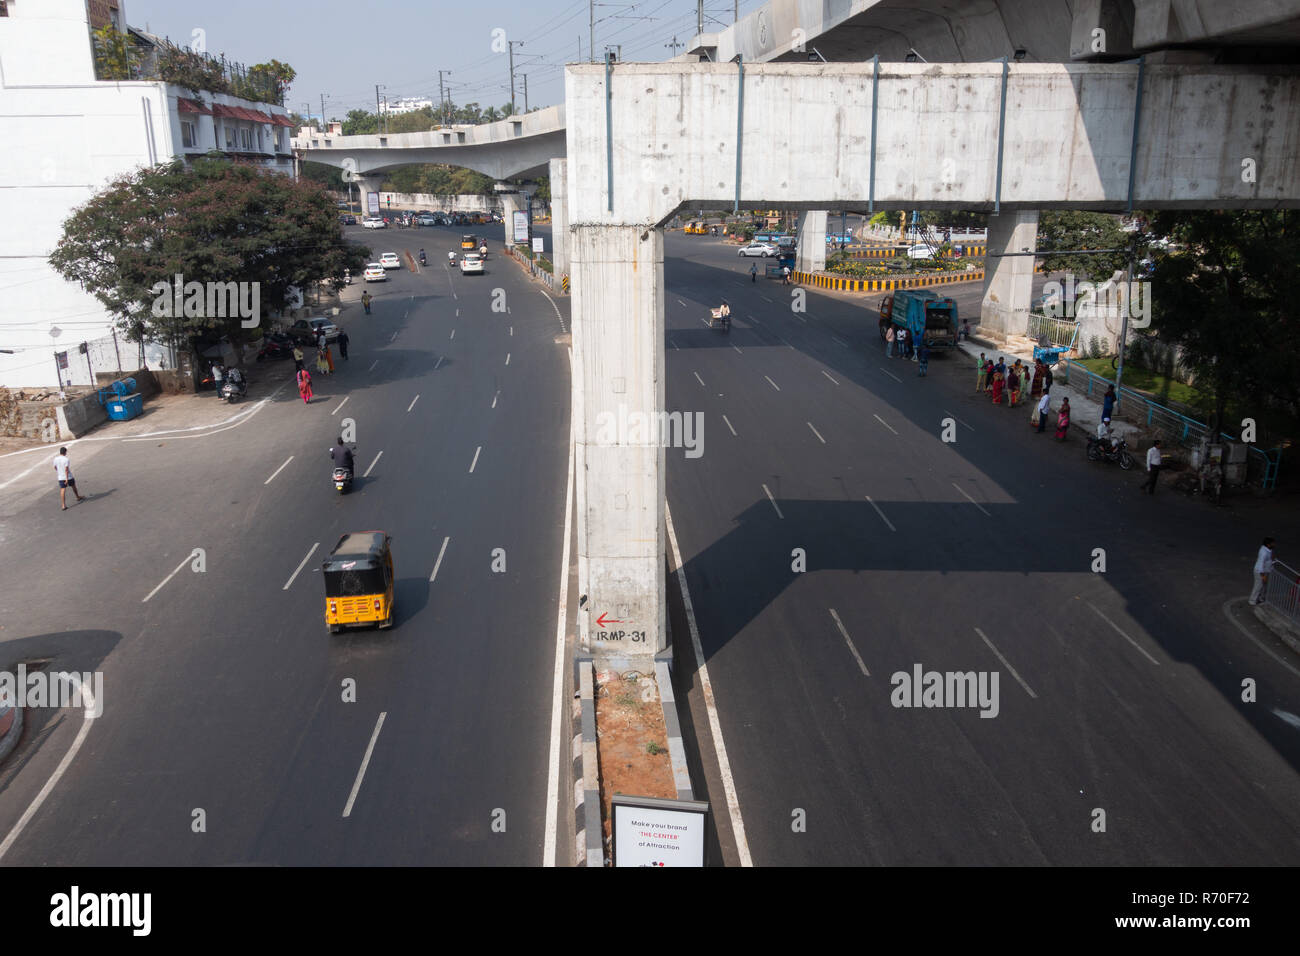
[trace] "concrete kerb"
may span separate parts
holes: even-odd
[[[660,699],[668,740],[668,745],[678,800],[690,800],[694,799],[681,732],[681,725],[677,711],[670,670],[671,646],[664,657],[655,657],[655,673],[660,693]]]
[[[1255,605],[1247,605],[1254,613],[1255,617],[1290,648],[1295,653],[1300,654],[1300,626],[1293,622],[1266,603]]]
[[[602,844],[598,757],[595,714],[594,687],[595,682],[593,660],[589,657],[580,657],[575,660],[575,682],[579,689],[581,733],[574,738],[575,760],[574,772],[575,788],[576,862],[578,866],[605,866]]]
[[[547,286],[554,293],[568,296],[569,292],[568,284],[539,268],[534,274],[526,257],[518,253],[512,248],[507,248],[503,251],[518,264],[521,269],[535,281]]]

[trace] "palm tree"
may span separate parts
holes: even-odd
[[[482,116],[483,122],[491,123],[496,121],[501,117],[499,112],[496,107],[490,106],[483,112]]]

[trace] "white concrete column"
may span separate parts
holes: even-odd
[[[828,212],[823,210],[810,210],[801,213],[799,219],[796,253],[796,270],[803,272],[815,272],[824,270],[826,262],[826,243]]]
[[[1038,210],[1003,213],[989,216],[984,288],[978,332],[998,343],[1004,343],[1010,335],[1023,335],[1026,330],[1032,295],[1034,258],[1030,256],[993,257],[993,253],[1035,251],[1038,222]]]
[[[381,190],[382,183],[386,177],[384,174],[360,174],[356,180],[356,185],[359,191],[362,217],[371,215],[368,197],[370,193],[378,194]],[[383,216],[386,211],[381,203],[378,215]]]
[[[568,205],[567,160],[562,158],[549,160],[552,221],[552,243],[551,258],[554,268],[554,274],[557,278],[570,273],[568,224],[569,220]]]
[[[507,184],[498,184],[495,188],[503,203],[504,236],[502,244],[506,247],[511,247],[515,244],[513,236],[513,215],[515,211],[530,212],[531,197],[536,188],[535,184],[518,186]]]
[[[659,424],[664,407],[663,231],[646,225],[575,225],[569,228],[572,284],[575,466],[578,474],[578,557],[585,598],[579,610],[578,637],[596,658],[650,658],[666,645],[665,498],[665,450],[661,445]]]

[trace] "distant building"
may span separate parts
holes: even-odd
[[[385,101],[380,104],[380,114],[396,115],[414,112],[426,108],[433,109],[433,103],[431,99],[405,98],[389,102]]]
[[[92,31],[108,25],[121,29],[122,24],[121,13],[121,5],[119,0],[87,0],[89,20]]]
[[[27,387],[91,384],[87,359],[98,343],[113,356],[112,317],[95,298],[57,274],[47,263],[69,214],[121,174],[178,157],[192,158],[216,151],[286,175],[295,174],[287,111],[281,106],[182,88],[159,80],[97,80],[90,35],[92,16],[122,14],[120,0],[26,0],[6,4],[0,23],[0,114],[4,120],[6,214],[0,218],[0,350],[0,386]],[[141,52],[156,51],[162,41],[135,29],[128,34]],[[132,370],[138,367],[138,347],[121,341],[122,364]]]

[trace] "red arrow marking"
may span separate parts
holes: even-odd
[[[624,621],[606,618],[606,613],[602,613],[598,618],[596,622],[602,629],[605,627],[606,623],[627,623]]]

